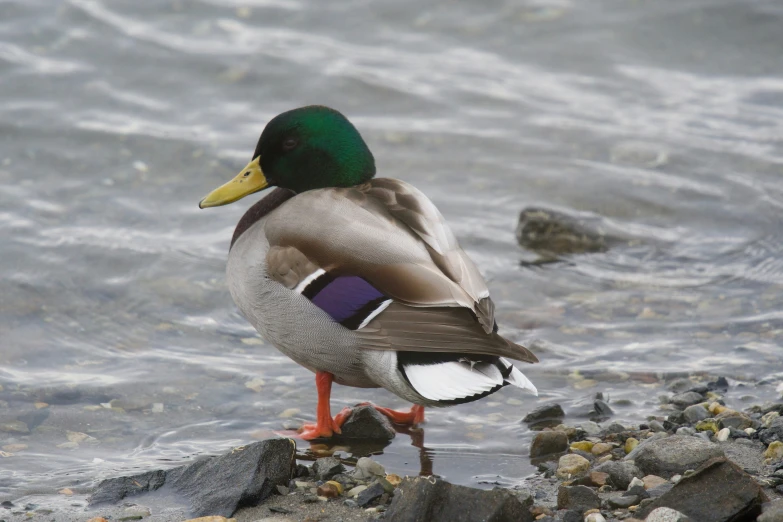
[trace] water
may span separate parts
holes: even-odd
[[[314,419],[315,397],[312,375],[261,341],[237,312],[225,287],[224,266],[233,226],[254,198],[220,209],[198,210],[199,199],[245,164],[266,121],[281,111],[313,102],[338,107],[356,123],[375,153],[380,174],[413,182],[434,200],[488,280],[504,333],[533,347],[543,362],[525,371],[541,390],[539,401],[559,400],[579,423],[579,402],[601,391],[615,411],[614,419],[637,423],[656,410],[664,378],[676,375],[727,375],[741,391],[730,396],[738,408],[773,397],[783,374],[783,241],[780,218],[783,201],[783,32],[783,6],[777,1],[668,0],[655,2],[577,1],[438,3],[424,9],[419,2],[370,3],[284,0],[139,2],[98,0],[16,1],[0,3],[0,238],[0,386],[0,446],[17,445],[0,463],[0,496],[13,499],[66,487],[85,492],[99,478],[170,465],[272,435],[287,423]],[[538,401],[507,388],[481,402],[428,413],[422,452],[403,433],[378,457],[388,470],[402,474],[433,471],[455,482],[482,487],[516,484],[534,470],[527,456],[531,432],[519,421]],[[531,266],[514,238],[517,215],[527,205],[598,214],[638,240],[603,252],[573,256],[562,262]],[[386,391],[335,388],[333,409],[366,400],[397,407],[406,406]]]

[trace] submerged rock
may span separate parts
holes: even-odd
[[[521,210],[516,231],[516,236],[519,244],[523,247],[548,257],[554,257],[567,254],[602,252],[606,251],[613,239],[602,225],[604,218],[597,216],[585,214],[581,215],[572,215],[556,210],[537,207],[530,207]]]
[[[535,427],[539,425],[549,425],[553,426],[559,424],[565,415],[563,408],[558,404],[541,405],[534,409],[523,418],[523,422]]]
[[[761,506],[767,499],[758,483],[740,468],[723,457],[711,459],[687,477],[683,477],[671,490],[654,500],[639,513],[640,517],[645,517],[657,508],[666,507],[676,510],[697,521],[731,522],[745,520],[754,520],[761,512]]]
[[[451,484],[433,477],[404,478],[396,492],[390,505],[386,512],[385,519],[397,522],[469,522],[479,520],[498,522],[531,522],[535,519],[528,509],[533,501],[528,497],[524,503],[510,491],[501,489],[482,490]]]
[[[89,499],[89,504],[115,503],[125,498],[164,488],[168,488],[188,502],[188,509],[194,517],[217,515],[229,517],[242,507],[256,505],[270,496],[277,486],[287,486],[295,468],[295,443],[289,439],[273,439],[254,443],[247,446],[239,447],[221,456],[205,458],[191,464],[164,471],[160,470],[133,476],[103,480]]]

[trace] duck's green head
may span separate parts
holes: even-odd
[[[207,195],[198,205],[203,208],[228,204],[270,186],[286,188],[298,193],[317,188],[354,186],[370,180],[375,174],[374,158],[358,131],[340,112],[323,106],[308,106],[282,113],[271,120],[262,132],[251,161],[235,178]]]

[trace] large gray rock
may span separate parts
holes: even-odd
[[[607,481],[611,486],[621,490],[626,490],[633,478],[641,478],[645,475],[641,471],[632,461],[608,461],[595,467],[593,471],[606,473],[610,476]]]
[[[700,394],[696,392],[692,391],[688,391],[680,394],[675,395],[670,398],[670,403],[683,409],[687,407],[704,401],[704,397]]]
[[[692,475],[682,478],[671,490],[655,500],[637,513],[637,517],[644,518],[657,508],[667,507],[683,513],[696,522],[738,522],[755,520],[761,512],[761,506],[767,499],[760,486],[753,478],[736,465],[721,457],[712,459],[705,463]]]
[[[697,437],[674,435],[649,442],[636,448],[633,453],[636,466],[646,475],[654,475],[669,478],[675,474],[680,474],[689,469],[694,469],[711,458],[724,456],[723,450],[716,444],[709,442]]]
[[[133,476],[103,480],[89,499],[89,504],[115,503],[125,498],[161,489],[172,492],[171,499],[180,498],[185,501],[187,509],[193,517],[216,515],[229,517],[242,507],[256,505],[268,498],[278,485],[287,486],[295,468],[295,442],[290,439],[273,439],[235,448],[230,452],[221,456],[205,458],[190,464],[165,471],[160,470]]]
[[[594,490],[586,486],[581,485],[573,486],[561,486],[558,488],[557,505],[558,510],[564,509],[569,510],[575,510],[581,513],[588,510],[600,507],[600,498]]]
[[[433,477],[405,478],[395,492],[392,502],[386,512],[385,519],[395,522],[470,522],[479,520],[497,522],[533,522],[534,518],[527,505],[511,492],[503,489],[482,490],[451,484]]]

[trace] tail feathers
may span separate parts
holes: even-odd
[[[536,396],[538,396],[538,391],[534,384],[519,370],[504,358],[500,358],[500,364],[506,364],[508,370],[510,367],[510,373],[504,378],[504,382],[519,388],[527,390],[534,394]]]

